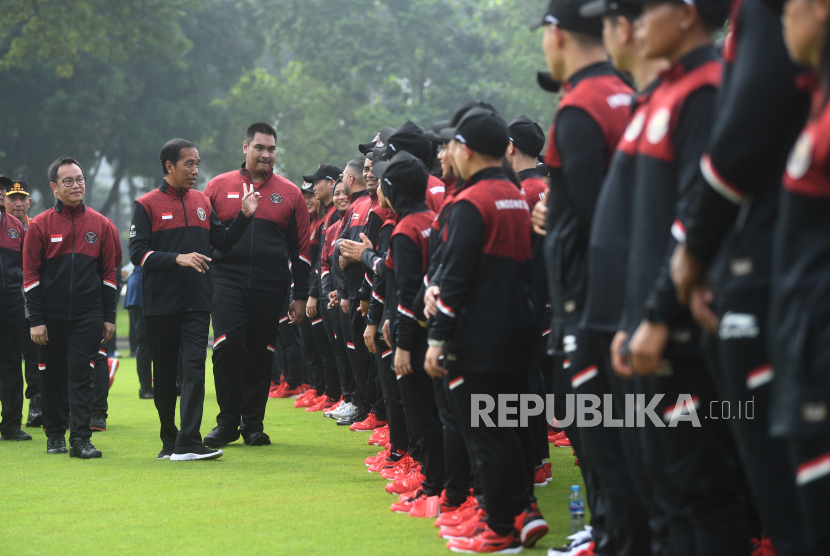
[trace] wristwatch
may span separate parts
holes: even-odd
[[[444,347],[445,343],[445,340],[432,339],[428,339],[428,346],[431,347]]]

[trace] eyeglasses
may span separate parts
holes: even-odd
[[[70,178],[66,178],[60,181],[66,187],[70,187],[75,183],[76,183],[80,186],[84,186],[85,184],[85,177],[81,177],[76,179]]]

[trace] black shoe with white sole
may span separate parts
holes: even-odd
[[[176,448],[170,456],[170,461],[183,461],[206,460],[212,460],[221,457],[223,454],[222,450],[213,450],[203,446],[196,445],[188,448]]]
[[[171,446],[165,446],[162,450],[158,455],[158,459],[170,459],[173,453],[175,448]]]

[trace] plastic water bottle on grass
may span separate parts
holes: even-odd
[[[572,534],[583,530],[585,526],[585,502],[579,485],[572,485],[569,497],[570,529]]]

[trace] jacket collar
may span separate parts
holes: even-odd
[[[597,76],[611,74],[616,74],[610,62],[606,61],[602,61],[584,67],[572,74],[563,84],[564,92],[568,92],[579,84],[584,79]]]
[[[83,202],[76,206],[66,205],[59,200],[57,200],[54,208],[57,213],[65,217],[69,217],[85,213],[85,206]]]
[[[355,192],[351,194],[350,193],[351,202],[353,203],[359,198],[364,196],[371,195],[370,190],[369,192],[368,188],[363,190]]]
[[[167,195],[178,197],[185,197],[188,193],[189,189],[180,188],[170,185],[165,179],[159,189],[163,193]]]
[[[252,183],[253,181],[249,171],[246,167],[246,163],[243,163],[240,168],[239,172],[242,177]],[[266,184],[271,178],[274,174],[273,170],[265,173],[263,182],[258,185],[255,189],[258,189]]]
[[[509,181],[500,165],[499,167],[492,167],[486,168],[478,172],[465,181],[464,185],[465,189],[472,186],[481,181],[490,180],[502,180]]]
[[[539,173],[537,168],[528,168],[530,169],[523,170],[517,173],[519,179],[521,183],[528,179],[537,178],[541,179],[541,175]]]
[[[660,74],[660,78],[664,81],[675,81],[681,78],[698,67],[708,62],[720,60],[716,50],[713,45],[705,45],[688,53],[669,68]]]

